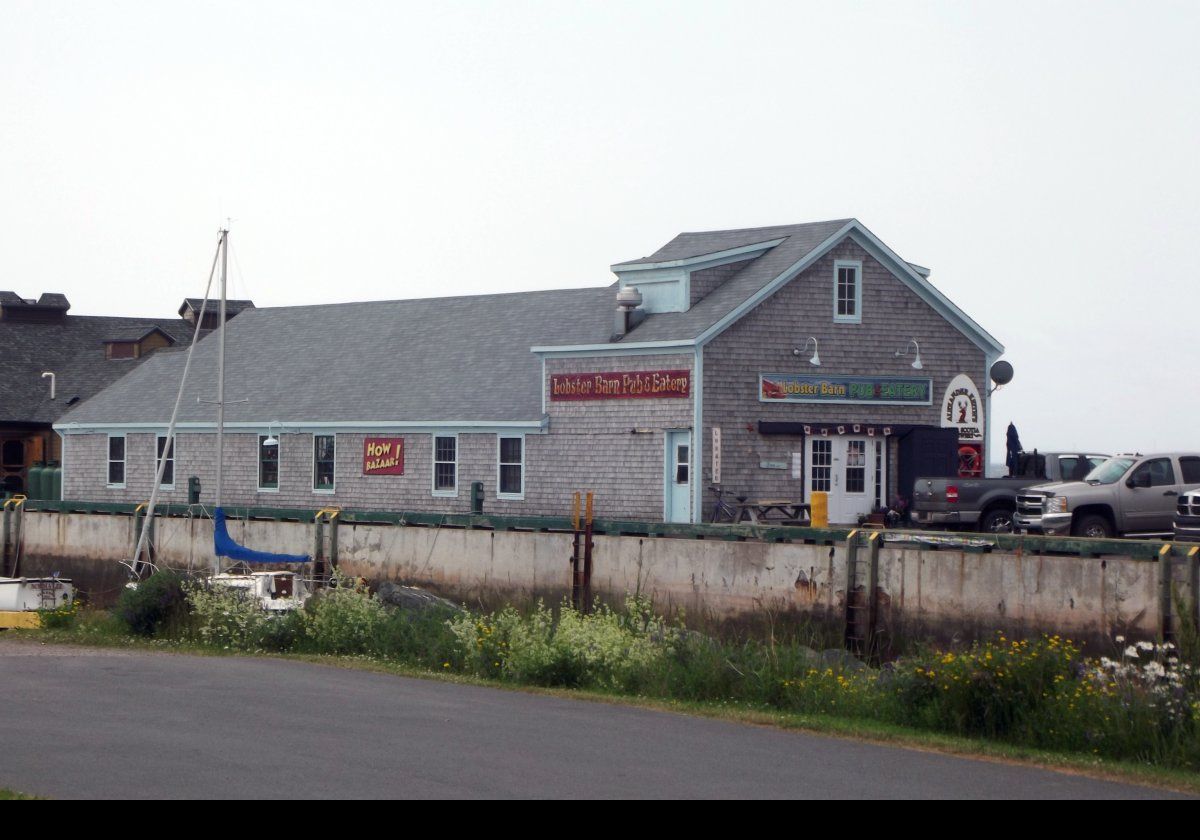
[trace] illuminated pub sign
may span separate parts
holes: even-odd
[[[760,400],[766,402],[853,403],[931,405],[932,380],[926,378],[832,376],[760,373]]]
[[[404,475],[404,438],[391,438],[367,437],[364,442],[363,475]]]
[[[690,370],[657,370],[652,371],[608,372],[551,375],[550,394],[551,401],[570,401],[645,398],[687,398],[690,392]]]

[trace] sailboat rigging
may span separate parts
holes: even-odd
[[[221,573],[221,557],[244,563],[308,563],[308,555],[293,555],[260,551],[241,546],[229,535],[223,503],[223,471],[225,411],[225,369],[229,230],[225,226],[221,231],[192,340],[188,348],[181,379],[150,496],[132,560],[124,564],[129,568],[131,583],[135,583],[155,567],[148,550],[148,536],[168,460],[174,451],[178,418],[188,375],[210,298],[212,282],[220,265],[220,287],[217,334],[217,399],[213,401],[217,407],[213,560],[211,582],[243,589],[249,589],[262,597],[264,603],[273,602],[272,609],[280,609],[278,595],[285,596],[284,600],[302,602],[303,581],[295,573],[265,572],[236,576]],[[247,587],[238,582],[249,577],[258,579],[255,586]]]

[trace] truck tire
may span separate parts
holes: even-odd
[[[990,509],[984,513],[979,522],[979,532],[984,533],[1011,533],[1013,529],[1013,520],[1014,512],[1006,508],[1000,507]]]
[[[1096,514],[1090,514],[1080,518],[1071,531],[1074,536],[1097,538],[1112,538],[1114,534],[1113,528],[1106,517]]]

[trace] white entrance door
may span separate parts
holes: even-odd
[[[666,521],[684,523],[691,521],[690,464],[691,460],[690,431],[668,431],[666,435],[665,468],[665,492],[664,517]]]
[[[813,491],[823,491],[829,493],[829,519],[831,524],[857,524],[860,515],[869,513],[884,501],[886,459],[884,439],[875,438],[835,436],[827,437],[809,436],[806,440],[806,498],[810,498]]]

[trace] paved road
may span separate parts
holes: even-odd
[[[66,648],[0,639],[0,786],[51,797],[207,797],[288,798],[416,797],[427,798],[522,797],[925,798],[929,797],[1146,798],[1166,796],[1165,792],[1034,769],[659,712],[268,659],[218,658]]]

